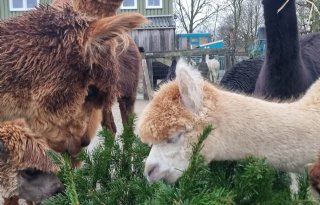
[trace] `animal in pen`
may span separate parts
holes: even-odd
[[[0,122],[0,192],[4,198],[4,205],[18,205],[18,201],[19,197],[23,199],[28,200],[27,204],[37,203],[63,190],[63,185],[55,174],[58,170],[58,168],[45,153],[49,149],[44,140],[43,137],[36,135],[31,131],[25,121],[21,119],[17,119],[13,121]]]
[[[127,34],[128,42],[128,47],[125,51],[121,50],[117,50],[118,62],[119,66],[114,68],[119,70],[119,80],[117,83],[119,95],[117,96],[117,100],[119,104],[120,111],[123,124],[128,120],[128,115],[134,111],[134,105],[136,98],[139,79],[139,74],[142,69],[141,58],[139,50],[137,46],[131,37]],[[117,9],[120,7],[123,0],[107,0],[103,1],[91,0],[88,1],[84,0],[57,0],[53,2],[53,6],[60,8],[67,4],[73,5],[76,10],[93,18],[99,19],[99,18],[116,16]],[[103,109],[103,115],[102,125],[110,130],[115,134],[117,130],[114,120],[110,104],[106,104]]]
[[[235,91],[247,93],[266,98],[274,98],[283,100],[300,97],[319,76],[320,70],[320,60],[318,57],[318,49],[320,46],[320,33],[315,33],[304,35],[300,37],[298,31],[296,9],[294,0],[286,2],[286,0],[262,0],[263,5],[266,31],[266,55],[263,57],[258,57],[240,62],[225,73],[220,83],[224,88]],[[279,12],[277,11],[282,8]]]
[[[208,66],[209,72],[209,76],[208,76],[210,81],[213,82],[217,82],[219,77],[220,64],[218,60],[214,59],[209,59],[209,55],[206,55],[206,62]]]
[[[149,181],[155,181],[163,179],[169,182],[175,182],[187,167],[193,143],[197,142],[197,137],[207,125],[212,124],[214,128],[205,141],[201,153],[208,162],[215,160],[239,160],[250,156],[265,157],[270,164],[280,170],[295,172],[303,172],[306,165],[314,161],[319,151],[320,143],[318,139],[320,112],[319,101],[320,81],[315,82],[314,84],[301,99],[295,102],[280,103],[267,101],[222,90],[203,80],[200,73],[185,63],[180,61],[177,66],[177,77],[175,81],[163,85],[145,109],[139,118],[138,129],[142,142],[153,145],[145,164],[145,173]]]
[[[318,57],[318,49],[320,45],[320,40],[319,33],[314,33],[306,35],[300,37],[298,31],[295,1],[275,0],[263,0],[263,4],[267,38],[266,49],[266,56],[247,60],[237,64],[227,72],[222,79],[220,84],[227,89],[266,98],[274,98],[283,100],[299,98],[319,76],[320,66],[320,61]]]
[[[59,9],[49,6],[41,6],[35,10],[29,11],[18,17],[0,21],[0,102],[1,108],[0,121],[24,118],[33,132],[44,138],[49,147],[58,152],[68,152],[74,159],[83,147],[87,146],[95,135],[102,118],[102,110],[104,106],[111,105],[118,95],[118,87],[119,77],[118,60],[116,54],[118,50],[127,50],[129,43],[127,32],[145,22],[145,18],[139,14],[126,14],[98,19],[93,19],[82,15],[69,6]]]

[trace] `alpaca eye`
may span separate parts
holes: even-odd
[[[33,178],[40,174],[42,172],[40,171],[35,169],[29,168],[28,169],[22,170],[22,176],[25,178]]]
[[[99,91],[97,87],[93,85],[90,85],[88,88],[88,93],[85,99],[86,102],[90,102],[96,104],[102,104],[103,100],[103,98]]]
[[[90,85],[88,88],[88,95],[86,97],[86,101],[92,102],[93,100],[94,102],[95,97],[96,99],[99,93],[98,90],[96,86]]]
[[[174,137],[167,140],[167,143],[173,144],[177,143],[180,139],[182,135],[182,133],[180,133],[180,134]]]

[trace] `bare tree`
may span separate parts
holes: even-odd
[[[298,26],[300,33],[305,34],[310,32],[309,20],[308,22],[310,12],[310,8],[306,1],[304,0],[297,0],[296,2],[297,14]]]
[[[227,38],[231,30],[233,30],[233,18],[231,14],[227,14],[229,15],[224,16],[224,18],[220,18],[219,25],[216,30],[216,38],[219,39],[224,39],[225,41],[229,40]],[[227,44],[229,43],[227,42],[226,42]]]
[[[303,34],[313,32],[319,32],[320,30],[320,0],[296,0],[297,8],[297,13],[299,30],[301,34]]]
[[[229,45],[235,49],[236,49],[238,45],[238,41],[239,37],[238,38],[240,26],[243,9],[243,4],[244,0],[227,0],[230,6],[233,18],[233,30],[230,34],[231,38],[230,41],[231,45]]]
[[[244,2],[242,14],[241,19],[241,21],[239,25],[238,36],[241,40],[243,43],[244,48],[247,48],[254,43],[259,26],[263,23],[262,6],[261,2],[259,1],[250,1],[248,0]]]
[[[221,15],[217,29],[217,39],[224,39],[226,43],[230,46],[235,49],[246,49],[253,46],[254,42],[257,37],[256,35],[259,28],[263,23],[263,13],[261,1],[257,0],[227,0],[228,5],[228,9]]]
[[[177,15],[179,23],[180,23],[184,31],[188,33],[193,33],[197,28],[206,23],[212,19],[216,13],[218,8],[219,8],[218,5],[213,3],[215,1],[209,0],[176,0],[175,9],[175,14]]]

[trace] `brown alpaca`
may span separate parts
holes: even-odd
[[[19,120],[12,121],[0,122],[0,192],[3,197],[13,197],[11,198],[4,198],[4,205],[14,205],[18,204],[18,196],[23,199],[29,200],[30,205],[32,200],[37,203],[45,199],[62,190],[63,186],[56,175],[54,173],[59,169],[52,162],[46,154],[47,146],[41,137],[34,135],[29,129],[23,120],[17,119]]]
[[[118,74],[116,55],[117,49],[125,50],[128,46],[127,32],[145,21],[144,16],[137,14],[129,14],[96,20],[81,16],[70,7],[59,10],[49,6],[42,6],[37,9],[26,13],[22,16],[0,22],[0,107],[0,120],[8,120],[22,117],[26,119],[32,131],[45,138],[50,147],[59,152],[69,152],[73,157],[77,155],[82,146],[88,145],[101,121],[101,111],[103,106],[111,106],[114,99],[118,94],[117,90]],[[6,200],[7,204],[17,204],[17,196]]]
[[[128,115],[134,111],[134,103],[135,103],[140,71],[142,66],[141,61],[141,56],[138,48],[133,40],[128,34],[127,38],[129,39],[129,47],[125,52],[117,53],[117,56],[119,60],[119,82],[117,83],[120,96],[117,98],[119,105],[123,124],[128,120]],[[54,6],[62,8],[66,4],[72,4],[75,9],[85,14],[94,18],[101,18],[105,17],[116,16],[116,11],[120,6],[123,0],[55,0],[53,3]],[[111,106],[108,104],[103,107],[103,116],[102,125],[116,133],[116,125],[115,125],[111,109]]]
[[[123,50],[128,47],[128,31],[145,22],[145,18],[139,14],[126,14],[113,17],[108,17],[97,20],[84,17],[80,15],[68,6],[61,10],[48,6],[39,6],[41,7],[26,13],[22,16],[0,22],[0,119],[4,120],[20,118],[25,118],[32,131],[45,137],[50,147],[59,152],[67,152],[74,156],[78,154],[82,146],[87,146],[101,121],[101,111],[103,106],[111,106],[114,98],[118,95],[117,88],[118,78],[117,59],[116,54],[119,49]]]
[[[122,122],[124,124],[127,122],[129,114],[134,111],[134,106],[136,98],[137,90],[139,79],[139,73],[142,65],[141,56],[137,47],[135,43],[132,38],[129,38],[129,46],[126,51],[119,55],[119,68],[120,70],[119,75],[118,90],[120,95],[117,99],[119,106],[121,114]],[[109,129],[115,133],[117,132],[116,127],[113,118],[112,112],[110,106],[104,106],[103,111],[103,116],[102,125]]]

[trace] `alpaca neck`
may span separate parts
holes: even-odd
[[[266,28],[267,46],[266,60],[269,62],[273,62],[276,64],[281,65],[285,60],[290,62],[294,60],[299,61],[300,52],[298,31],[296,11],[295,4],[295,0],[290,0],[279,13],[277,13],[279,8],[285,4],[286,0],[263,0],[265,24]]]
[[[294,0],[290,0],[279,13],[277,13],[279,8],[285,4],[286,0],[263,0],[267,41],[266,58],[257,81],[254,94],[260,96],[275,98],[286,99],[293,97],[297,97],[303,93],[310,85],[312,81],[310,73],[304,66],[301,58],[299,40],[295,2]]]

